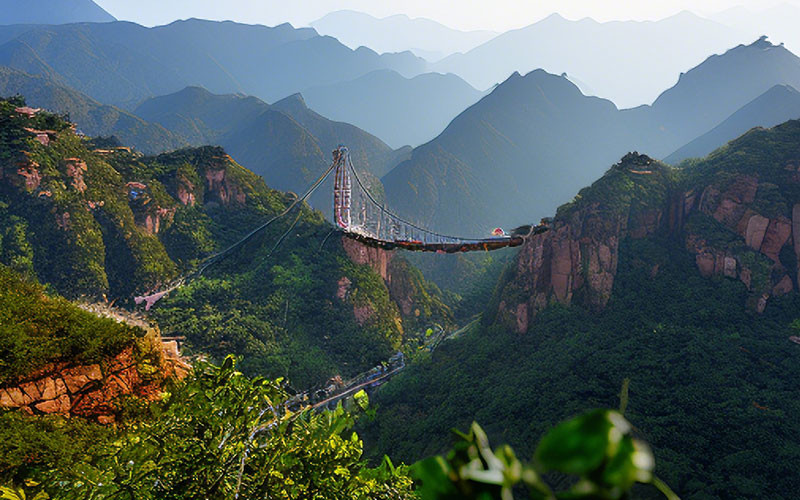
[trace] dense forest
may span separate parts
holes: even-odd
[[[25,103],[18,98],[0,102],[0,138],[5,180],[0,187],[0,262],[36,277],[67,297],[102,298],[133,308],[133,296],[167,288],[174,279],[192,273],[205,258],[227,248],[247,233],[284,210],[298,196],[269,189],[261,178],[239,165],[219,147],[190,148],[155,156],[143,156],[110,140],[87,140],[74,132],[65,118],[42,111],[31,117],[14,111]],[[159,304],[153,314],[165,333],[186,337],[187,352],[208,354],[218,361],[231,353],[245,356],[241,368],[247,373],[289,378],[301,388],[320,383],[333,375],[351,376],[385,361],[431,324],[449,324],[451,315],[438,290],[399,257],[389,265],[395,282],[405,284],[398,292],[414,307],[404,315],[383,278],[367,264],[354,264],[343,247],[341,234],[334,232],[321,213],[303,205],[296,212],[272,225]],[[45,145],[27,130],[49,131]],[[337,295],[342,279],[347,279],[346,294]],[[355,310],[366,311],[357,319]]]
[[[408,460],[446,449],[445,431],[453,426],[464,428],[477,419],[493,441],[509,442],[524,457],[534,452],[532,444],[556,422],[589,407],[612,407],[626,378],[629,382],[628,415],[652,447],[658,463],[657,473],[688,498],[789,498],[799,486],[796,471],[800,453],[794,417],[800,409],[793,377],[800,362],[798,346],[788,338],[798,334],[800,299],[776,283],[796,283],[796,247],[787,235],[760,239],[736,225],[753,218],[786,228],[800,199],[796,173],[800,150],[800,122],[790,122],[769,130],[754,130],[702,160],[691,160],[675,169],[640,155],[629,155],[570,203],[560,208],[553,222],[552,246],[532,246],[535,265],[552,258],[553,266],[540,275],[520,263],[526,249],[505,270],[478,326],[415,363],[375,397],[381,418],[363,426],[370,453]],[[555,252],[573,240],[570,277],[569,298],[543,287],[563,262]],[[607,273],[593,258],[592,249],[619,240],[611,289]],[[516,310],[528,311],[538,294],[548,300],[530,322]],[[674,200],[692,208],[682,223]],[[722,256],[729,262],[728,272],[721,270]]]
[[[466,498],[507,500],[513,489],[524,485],[542,498],[556,498],[541,473],[557,470],[580,478],[574,486],[595,498],[619,499],[635,482],[658,485],[663,492],[670,492],[652,473],[652,457],[646,444],[632,436],[630,425],[618,411],[593,411],[557,426],[539,445],[536,464],[518,460],[507,446],[492,449],[478,424],[462,435],[447,457],[432,457],[411,466],[395,466],[387,456],[374,468],[363,460],[363,441],[351,430],[358,420],[376,418],[365,392],[357,392],[345,408],[340,402],[334,410],[316,411],[289,397],[286,381],[246,376],[238,371],[235,357],[227,355],[219,366],[198,359],[187,378],[159,379],[161,394],[154,398],[131,393],[106,402],[115,408],[115,426],[100,425],[97,421],[51,413],[39,403],[36,412],[7,409],[0,410],[0,497],[5,499],[180,498],[383,499],[389,500]],[[145,335],[141,328],[97,317],[0,264],[0,352],[4,360],[0,374],[0,397],[4,404],[19,382],[47,362],[108,364],[110,357]],[[562,450],[577,437],[588,445],[574,448],[566,461]],[[142,367],[151,361],[136,348],[135,364]],[[26,394],[32,391],[30,383],[19,385]],[[114,380],[102,380],[103,389]],[[21,323],[8,318],[25,318]]]
[[[137,362],[152,372],[159,362],[152,350],[153,329],[185,340],[182,353],[196,357],[194,368],[185,378],[158,378],[162,393],[118,398],[113,404],[113,426],[29,410],[0,411],[0,485],[3,498],[338,498],[509,499],[522,494],[544,498],[676,498],[667,485],[689,498],[783,498],[800,488],[796,473],[800,450],[793,417],[800,409],[793,377],[800,353],[789,337],[800,334],[797,240],[792,235],[800,201],[800,121],[750,132],[708,156],[673,167],[632,152],[546,222],[551,230],[528,241],[521,250],[441,261],[440,256],[404,257],[376,252],[359,262],[346,238],[306,205],[206,267],[201,265],[295,201],[298,195],[275,191],[217,147],[190,148],[154,156],[141,155],[110,138],[91,139],[78,134],[65,116],[28,111],[22,98],[0,100],[0,387],[3,397],[41,367],[62,362],[103,365],[131,345]],[[348,377],[381,363],[400,349],[409,354],[410,366],[369,398],[362,392],[334,409],[316,411],[291,395],[336,375]],[[184,276],[187,280],[147,312],[148,330],[95,315],[70,301],[135,308],[134,296],[160,291]],[[470,324],[457,338],[421,350],[433,327],[449,331]],[[541,277],[542,261],[553,265]]]

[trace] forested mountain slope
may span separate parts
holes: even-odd
[[[521,455],[533,451],[524,445],[543,433],[552,423],[582,407],[613,405],[624,379],[631,379],[628,412],[654,447],[659,473],[683,498],[790,497],[799,484],[794,470],[800,461],[800,445],[792,417],[800,408],[791,375],[799,369],[798,345],[788,338],[798,334],[798,220],[800,209],[800,121],[791,121],[769,130],[753,130],[702,160],[675,169],[642,155],[630,154],[556,213],[550,231],[529,239],[499,282],[479,328],[437,350],[430,359],[416,364],[377,394],[382,416],[366,434],[376,449],[405,460],[445,449],[447,440],[435,438],[452,426],[463,427],[473,420],[485,422],[491,438],[518,444]]]
[[[99,150],[74,133],[69,123],[42,111],[31,117],[19,110],[22,100],[0,101],[0,236],[0,262],[38,278],[69,297],[102,295],[132,305],[133,295],[164,288],[173,279],[195,268],[201,259],[226,247],[285,208],[296,196],[267,188],[261,178],[237,164],[219,147],[202,147],[147,158],[125,149]],[[245,355],[244,369],[252,373],[291,377],[302,388],[337,374],[348,376],[370,367],[394,354],[407,337],[431,321],[448,321],[449,311],[417,273],[400,259],[386,253],[372,254],[332,231],[320,213],[303,206],[303,217],[280,248],[274,245],[292,221],[279,221],[157,307],[157,317],[167,332],[186,336],[189,349],[218,356],[234,353]]]
[[[296,29],[287,24],[272,27],[191,19],[153,28],[125,22],[55,26],[30,26],[20,33],[20,27],[0,28],[0,40],[6,40],[0,48],[0,63],[29,73],[46,75],[82,92],[103,103],[132,108],[146,98],[175,92],[190,85],[201,85],[217,93],[242,92],[269,101],[274,101],[309,87],[350,79],[377,69],[389,68],[411,77],[424,71],[425,62],[409,53],[379,55],[366,48],[351,50],[333,38],[318,36],[313,29]]]
[[[90,136],[115,136],[122,142],[148,154],[153,154],[186,146],[188,143],[162,126],[152,124],[129,112],[112,106],[101,104],[93,99],[75,90],[55,82],[41,75],[30,75],[12,68],[0,66],[0,96],[25,95],[29,106],[43,108],[52,112],[67,114],[74,123],[78,124],[80,132]]]

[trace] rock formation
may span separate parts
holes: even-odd
[[[0,387],[0,407],[18,409],[29,414],[60,414],[66,416],[78,416],[106,424],[114,422],[119,409],[119,398],[123,396],[133,396],[152,401],[160,395],[162,385],[167,378],[174,377],[182,378],[191,369],[180,356],[175,345],[161,342],[157,330],[150,330],[143,340],[127,347],[115,355],[95,364],[76,364],[65,361],[51,363],[15,383]],[[144,364],[149,364],[151,369],[143,369]]]
[[[759,179],[758,174],[721,172],[703,184],[689,188],[671,179],[668,167],[643,156],[630,153],[590,188],[583,190],[572,203],[560,208],[549,231],[529,238],[521,249],[499,296],[498,319],[521,333],[527,331],[531,318],[551,303],[576,304],[595,310],[604,308],[611,296],[618,263],[619,244],[626,238],[639,239],[658,234],[677,240],[693,255],[699,274],[709,278],[718,276],[741,281],[750,293],[749,307],[758,312],[763,312],[770,297],[783,295],[796,289],[798,277],[795,273],[800,259],[800,203],[793,205],[789,214],[775,201],[777,186]],[[797,182],[795,168],[785,182]],[[789,255],[785,251],[787,245],[793,250]]]

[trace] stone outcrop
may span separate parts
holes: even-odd
[[[215,202],[225,206],[232,205],[244,205],[246,201],[246,196],[241,186],[228,175],[228,162],[234,161],[227,155],[215,157],[215,161],[205,172],[206,187],[205,200],[206,203]]]
[[[372,247],[346,237],[342,237],[341,241],[346,254],[353,263],[360,265],[366,265],[382,277],[387,288],[391,299],[398,307],[404,320],[423,320],[435,316],[437,322],[444,322],[449,321],[449,312],[446,307],[435,302],[424,289],[424,280],[421,274],[410,266],[404,258],[396,258],[393,251]],[[342,299],[348,294],[352,283],[348,277],[341,277],[337,284],[337,298]],[[354,311],[357,319],[366,317],[366,310]]]
[[[79,158],[69,158],[65,160],[66,164],[66,174],[70,179],[70,186],[77,191],[82,193],[86,191],[87,187],[84,179],[84,175],[87,170],[87,166],[85,162]]]
[[[791,214],[780,215],[760,213],[756,202],[759,190],[763,187],[756,176],[741,174],[726,182],[727,186],[712,184],[705,188],[697,209],[700,213],[713,219],[732,233],[730,242],[713,241],[703,234],[698,234],[690,229],[685,232],[686,249],[694,253],[699,272],[705,277],[720,276],[740,280],[754,296],[754,309],[760,312],[764,310],[769,297],[783,295],[794,290],[797,276],[789,276],[789,272],[781,261],[781,252],[788,242],[797,251],[797,231],[800,227],[800,209],[793,209]],[[754,255],[748,255],[747,250],[752,251]]]
[[[140,344],[127,347],[116,355],[96,364],[78,365],[62,362],[51,363],[29,375],[24,380],[5,386],[0,386],[0,407],[18,409],[29,414],[60,414],[66,416],[78,416],[106,424],[114,422],[118,411],[118,401],[121,396],[133,396],[152,401],[159,396],[163,382],[169,377],[181,378],[187,374],[190,368],[178,353],[177,345],[161,344],[156,332],[152,331],[146,338],[144,349]],[[154,374],[151,369],[143,372],[140,367],[143,358],[157,367]]]
[[[609,218],[599,210],[599,205],[594,205],[588,209],[576,213],[567,220],[557,220],[553,222],[549,231],[534,236],[525,242],[517,257],[513,281],[506,286],[505,295],[500,304],[500,313],[514,318],[510,322],[518,332],[526,331],[532,316],[553,302],[569,304],[577,297],[588,307],[596,309],[604,308],[610,298],[618,263],[619,239],[628,235],[627,222],[622,216]],[[657,227],[652,216],[637,219],[645,224],[634,226],[632,233],[639,237],[649,236]]]
[[[361,265],[368,265],[386,281],[390,281],[389,264],[393,256],[393,251],[390,251],[365,245],[351,238],[343,237],[341,240],[344,249],[349,258],[353,263]]]

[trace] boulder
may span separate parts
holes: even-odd
[[[760,251],[763,240],[770,221],[766,218],[760,215],[753,215],[748,221],[746,229],[745,240],[746,244],[755,251]]]
[[[42,395],[37,386],[36,382],[30,381],[32,382],[26,382],[19,385],[20,390],[32,401],[38,401],[42,399]]]
[[[725,277],[732,278],[736,278],[737,274],[737,264],[736,260],[732,257],[726,256],[724,259],[724,270],[723,272]]]
[[[761,245],[761,252],[776,263],[779,262],[779,255],[781,250],[792,234],[792,224],[788,219],[782,218],[770,220]]]
[[[35,405],[35,408],[41,412],[50,414],[55,413],[67,415],[71,409],[71,402],[69,396],[65,395],[59,396],[59,398],[42,402]]]
[[[98,381],[102,379],[102,373],[99,365],[95,364],[96,365],[81,366],[64,370],[63,377],[65,383],[70,393],[74,394],[80,391],[89,384],[94,381]]]
[[[698,267],[699,273],[704,277],[709,278],[714,275],[715,263],[714,255],[709,253],[701,253],[696,255],[696,263]]]
[[[46,400],[51,400],[56,398],[60,395],[56,391],[56,387],[55,380],[51,377],[44,377],[36,382],[41,395],[41,399]]]
[[[8,408],[17,408],[28,405],[33,402],[32,398],[24,393],[19,387],[10,387],[0,391],[0,406]]]
[[[788,275],[784,275],[782,279],[776,284],[772,291],[772,295],[776,296],[780,296],[789,293],[793,290],[793,284],[792,280]]]

